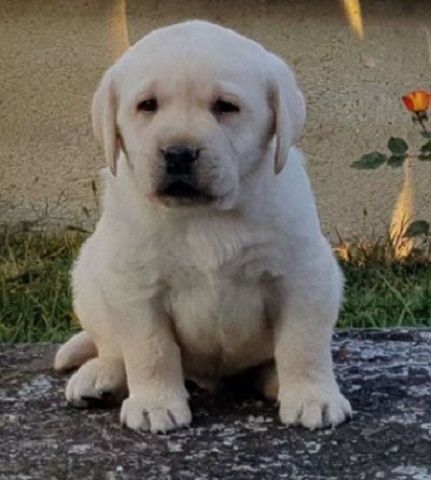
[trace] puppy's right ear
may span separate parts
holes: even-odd
[[[92,121],[94,133],[104,150],[106,161],[111,172],[115,177],[118,158],[121,150],[121,143],[116,123],[116,97],[110,69],[104,76],[93,98],[92,107]]]

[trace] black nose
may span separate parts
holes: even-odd
[[[192,174],[193,165],[197,159],[199,154],[199,150],[195,149],[185,146],[171,146],[164,150],[163,152],[166,165],[166,173],[173,176],[190,175]]]

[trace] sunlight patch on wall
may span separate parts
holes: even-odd
[[[364,36],[363,20],[362,18],[360,0],[341,0],[345,14],[351,29],[356,36],[361,40],[363,40]]]
[[[118,58],[129,48],[130,44],[127,24],[126,11],[127,6],[126,4],[126,0],[115,0],[114,5],[112,10],[111,25],[112,51],[112,55],[114,60]]]
[[[405,237],[404,235],[414,218],[414,194],[412,165],[410,159],[407,159],[404,165],[404,180],[402,189],[397,199],[395,207],[392,215],[390,229],[390,238],[394,251],[394,257],[398,259],[408,258],[414,247],[414,243],[413,239]]]

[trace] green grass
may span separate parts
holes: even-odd
[[[47,341],[58,342],[62,341],[78,328],[71,307],[71,294],[69,286],[69,270],[84,238],[82,234],[68,232],[62,235],[32,234],[12,235],[0,234],[0,342],[26,342]],[[431,270],[429,262],[399,263],[371,262],[362,266],[351,263],[342,264],[347,279],[344,309],[341,314],[338,326],[349,327],[431,326]]]
[[[399,327],[422,327],[431,326],[431,266],[429,262],[421,261],[400,263],[396,262],[386,264],[378,263],[361,266],[344,263],[342,265],[346,278],[345,299],[338,326],[343,327],[372,328]]]
[[[71,294],[69,286],[69,270],[83,239],[82,235],[69,233],[64,235],[26,234],[10,236],[0,234],[0,342],[11,342],[62,341],[70,335],[72,331],[78,328],[73,316],[71,305]]]

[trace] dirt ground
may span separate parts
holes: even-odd
[[[337,227],[343,235],[361,234],[374,228],[381,233],[390,220],[392,210],[403,183],[403,169],[362,172],[351,169],[349,164],[363,153],[384,147],[390,135],[418,138],[399,98],[413,88],[431,89],[431,11],[428,0],[369,0],[361,2],[365,38],[359,41],[350,29],[338,0],[216,0],[127,0],[126,17],[122,17],[122,0],[0,0],[0,223],[14,223],[46,217],[53,226],[86,224],[97,216],[97,204],[92,185],[103,162],[102,153],[92,136],[89,111],[92,94],[103,72],[123,48],[128,34],[132,43],[153,28],[186,19],[203,18],[230,26],[259,41],[285,58],[294,68],[307,97],[308,120],[301,144],[309,159],[309,169],[319,206],[325,233],[333,235]],[[429,178],[431,166],[416,162],[413,167],[413,184],[415,191],[415,213],[422,218],[431,218]],[[368,213],[365,228],[363,214],[365,208]]]

